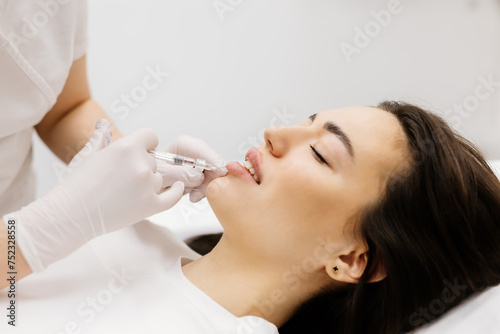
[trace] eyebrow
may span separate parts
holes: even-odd
[[[337,125],[330,121],[327,121],[323,126],[324,129],[338,137],[345,147],[351,157],[354,158],[354,151],[352,145],[352,144],[349,138],[341,128]],[[317,114],[312,114],[314,115],[308,116],[312,123],[315,119],[317,115]]]

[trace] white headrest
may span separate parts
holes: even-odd
[[[490,334],[498,334],[500,331],[500,286],[490,288],[483,292],[471,297],[458,306],[451,310],[441,318],[418,331],[414,334],[469,334],[473,333]],[[431,303],[427,309],[421,312],[427,312],[425,316],[430,317],[439,315],[440,308],[444,302],[440,300]]]
[[[500,179],[500,160],[493,160],[489,161],[489,163],[490,166],[496,174],[499,179]]]

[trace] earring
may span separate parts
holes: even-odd
[[[338,267],[336,265],[333,269],[335,272],[338,271]]]

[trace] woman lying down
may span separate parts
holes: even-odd
[[[476,292],[500,284],[500,184],[477,149],[453,132],[442,119],[413,105],[384,101],[376,107],[358,107],[319,112],[299,126],[268,128],[265,133],[265,143],[247,153],[245,167],[235,161],[228,164],[229,175],[212,181],[207,190],[207,198],[225,232],[213,250],[204,256],[195,253],[169,231],[146,221],[99,238],[73,255],[83,259],[58,263],[37,278],[22,280],[24,319],[38,313],[38,319],[52,319],[50,330],[63,333],[69,323],[84,334],[118,329],[123,333],[305,333],[354,333],[386,334],[410,331],[434,320]],[[56,281],[59,289],[40,290]],[[32,321],[34,328],[40,328],[40,322]]]

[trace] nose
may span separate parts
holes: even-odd
[[[264,142],[265,147],[270,153],[276,157],[281,157],[286,154],[289,150],[301,141],[303,141],[307,136],[308,131],[304,127],[296,126],[271,126],[266,129],[264,133]]]

